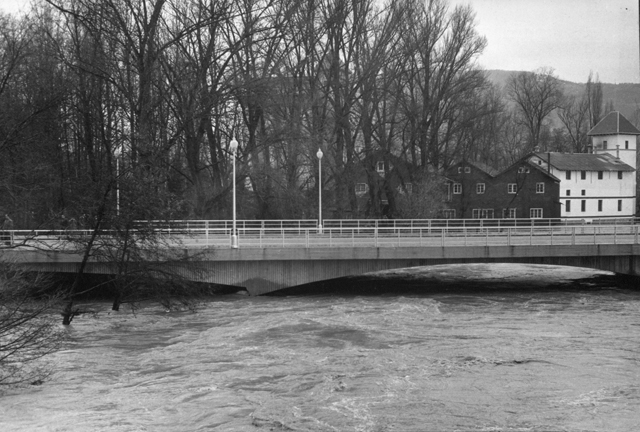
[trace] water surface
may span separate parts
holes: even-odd
[[[196,312],[166,312],[158,307],[146,307],[137,313],[108,311],[109,304],[93,304],[100,313],[78,317],[69,328],[70,344],[50,359],[57,371],[44,385],[12,390],[0,397],[0,431],[317,431],[631,431],[640,429],[640,290],[586,285],[580,288],[472,290],[426,290],[422,293],[369,296],[339,296],[333,295],[270,297],[223,296],[207,302]]]

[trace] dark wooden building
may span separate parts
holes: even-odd
[[[464,161],[450,168],[446,173],[448,181],[448,204],[443,216],[447,218],[470,219],[519,218],[560,218],[559,190],[560,180],[547,171],[528,162],[526,157],[501,172],[497,172],[482,163]]]

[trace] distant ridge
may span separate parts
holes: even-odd
[[[619,111],[634,125],[639,126],[640,120],[640,84],[628,83],[614,84],[602,82],[603,98],[603,103],[606,104],[609,100],[613,100],[614,108]],[[491,70],[486,70],[487,74],[490,81],[499,88],[503,88],[511,74],[521,72],[519,71]],[[577,83],[560,79],[563,87],[563,91],[565,95],[572,95],[578,97],[584,94],[587,77],[585,77],[585,83]]]

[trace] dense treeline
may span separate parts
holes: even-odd
[[[476,63],[488,42],[475,31],[473,10],[467,6],[452,7],[444,0],[405,0],[382,3],[370,0],[40,0],[25,17],[0,16],[0,200],[4,211],[13,215],[17,229],[47,224],[63,215],[81,222],[109,220],[125,212],[129,218],[230,218],[231,170],[230,140],[235,136],[241,144],[237,156],[238,218],[317,218],[318,170],[317,149],[323,149],[322,176],[326,217],[391,217],[427,215],[435,206],[406,206],[409,182],[414,194],[437,194],[437,173],[462,159],[471,159],[502,168],[534,148],[583,151],[588,129],[603,113],[601,88],[590,78],[587,92],[580,100],[564,98],[552,69],[514,75],[504,89],[493,86]],[[356,183],[368,183],[364,203],[356,194]],[[551,113],[561,120],[554,130],[550,125]],[[116,209],[116,191],[120,190],[120,208]]]

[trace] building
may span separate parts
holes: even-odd
[[[636,209],[636,159],[637,137],[640,133],[620,112],[611,112],[588,132],[592,139],[592,153],[571,154],[552,152],[531,154],[528,158],[529,163],[548,171],[552,175],[560,179],[559,191],[560,217],[564,219],[580,219],[589,220],[597,219],[634,217]]]
[[[597,219],[634,217],[636,209],[636,176],[637,140],[640,131],[618,112],[611,112],[588,132],[592,139],[592,152],[586,153],[533,152],[498,174],[491,168],[476,162],[462,162],[449,169],[445,174],[448,181],[448,204],[443,216],[447,218],[557,218],[590,221]]]

